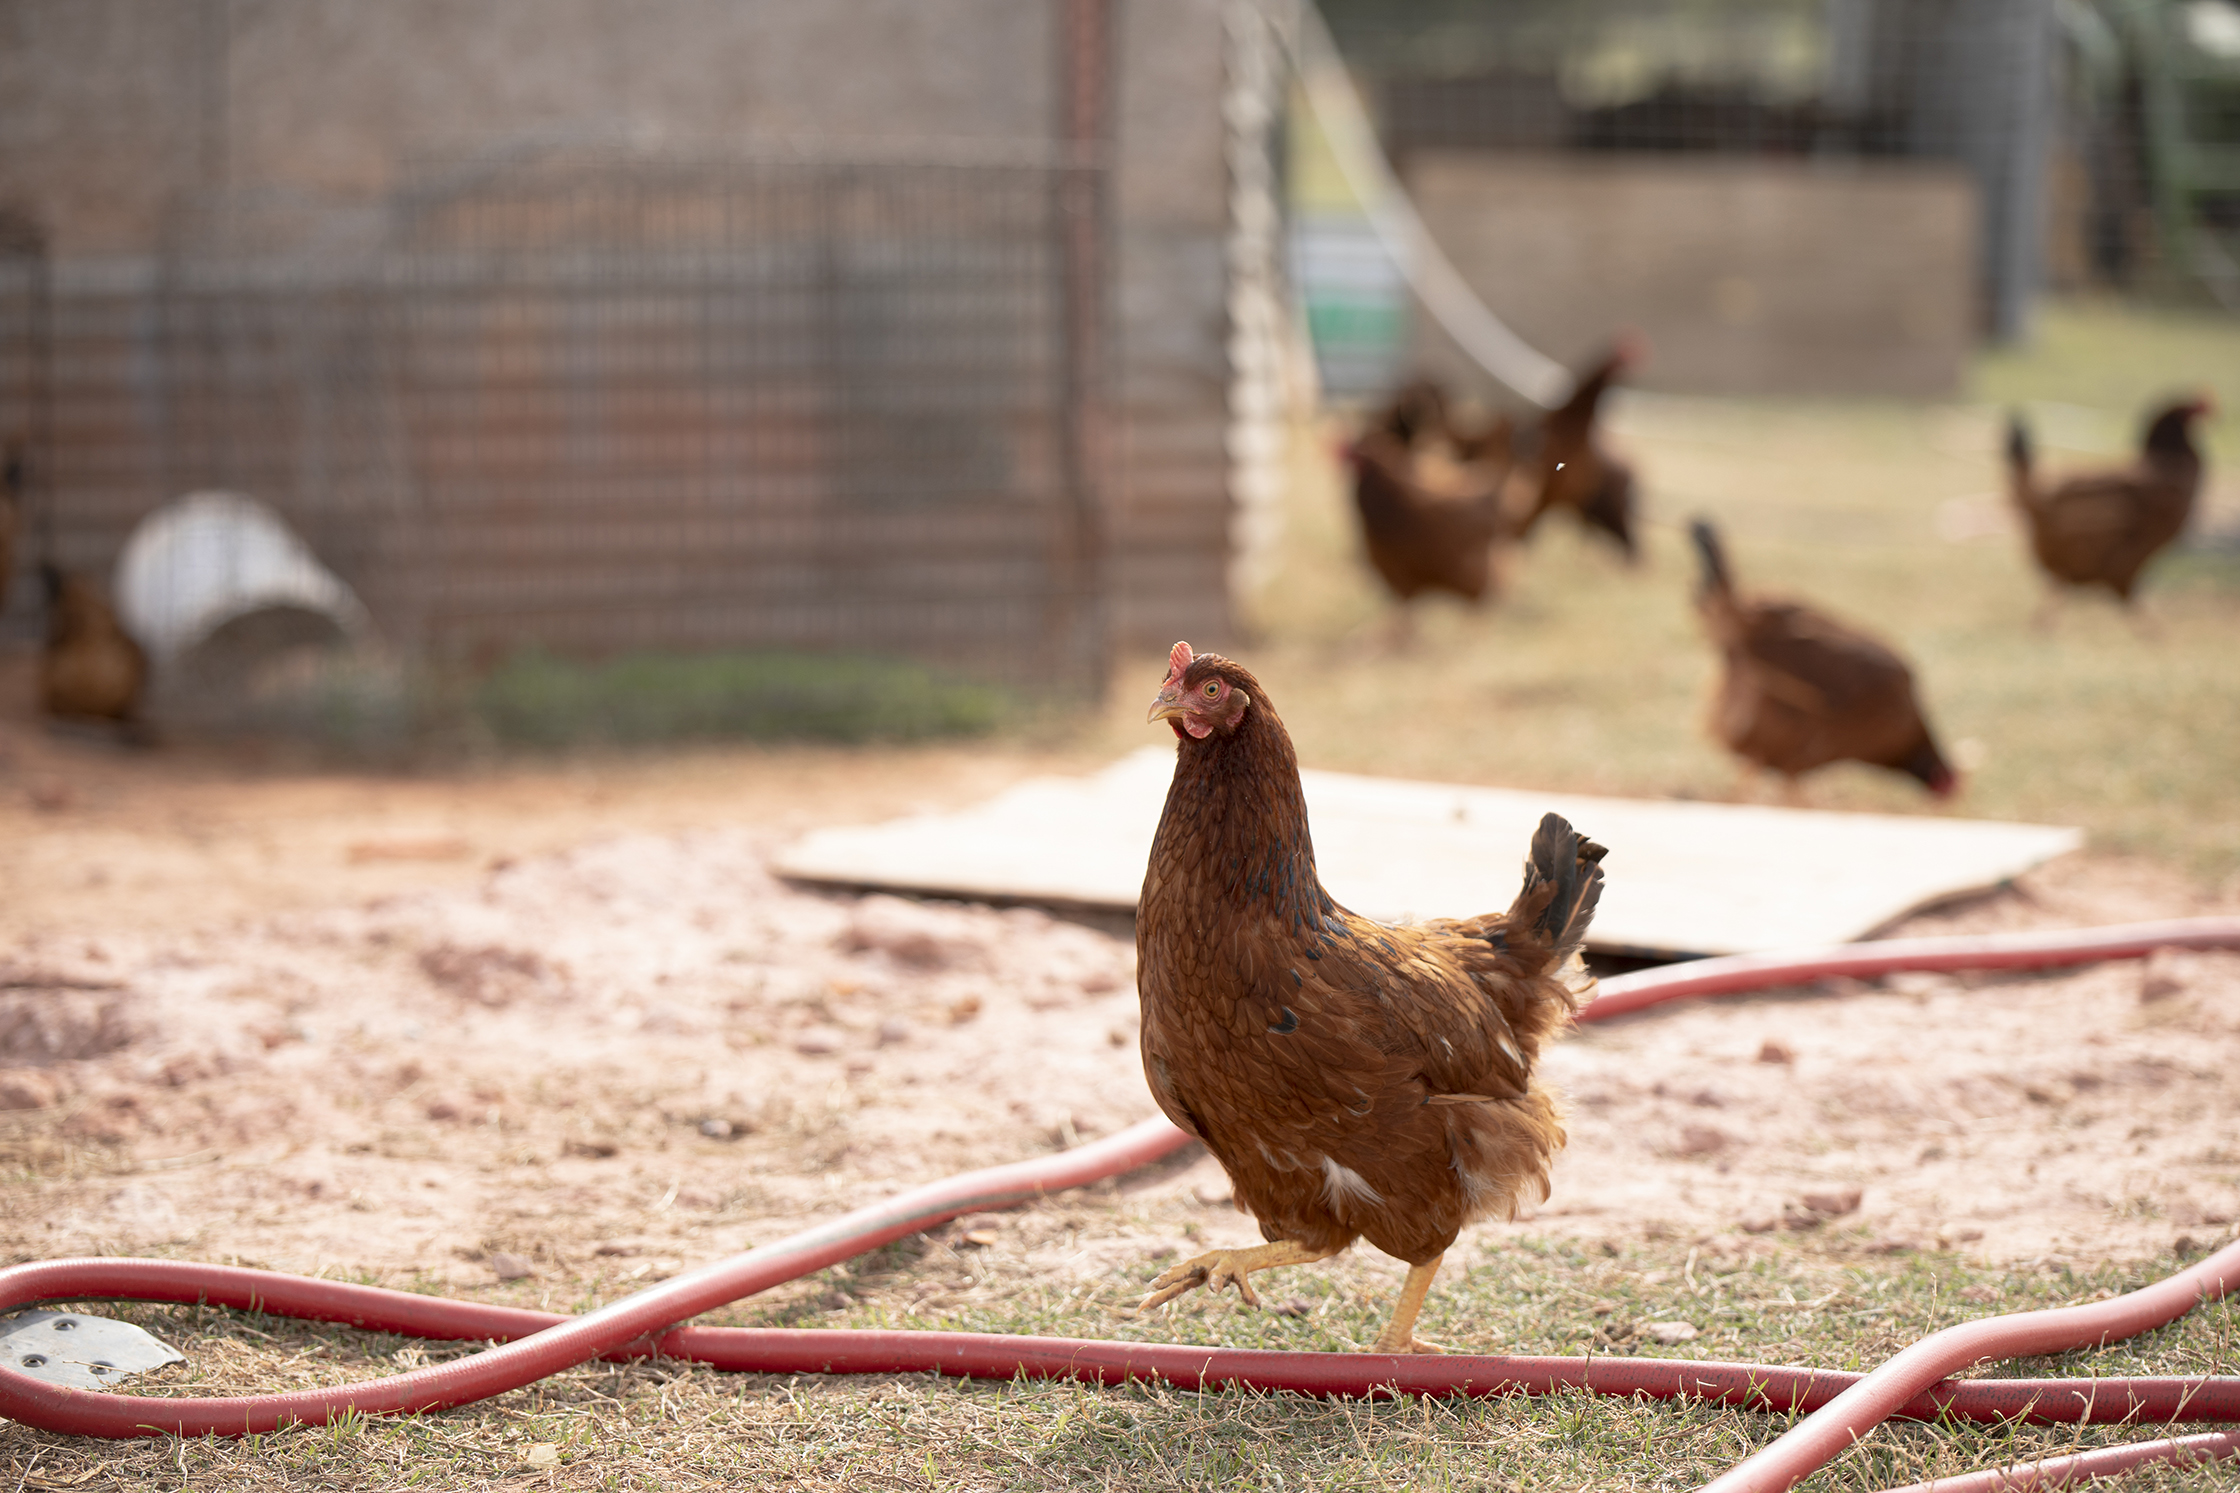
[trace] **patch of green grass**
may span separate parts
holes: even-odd
[[[1050,1380],[976,1383],[931,1378],[728,1375],[671,1363],[585,1366],[487,1403],[404,1420],[365,1419],[238,1441],[87,1443],[0,1424],[0,1476],[43,1487],[97,1474],[116,1487],[154,1480],[249,1491],[405,1487],[983,1489],[1670,1489],[1696,1486],[1777,1437],[1795,1416],[1567,1393],[1534,1399],[1319,1401],[1281,1392],[1196,1393],[1147,1384],[1106,1390]],[[1510,1235],[1456,1251],[1429,1304],[1423,1330],[1472,1351],[1711,1358],[1863,1370],[1931,1330],[1980,1316],[2088,1300],[2133,1289],[2179,1267],[2174,1258],[2084,1268],[2052,1261],[1998,1268],[1939,1253],[1894,1257],[1866,1253],[1864,1236],[1833,1235],[1721,1254],[1675,1239],[1615,1247]],[[799,1301],[742,1304],[714,1315],[737,1323],[926,1328],[1344,1350],[1365,1341],[1388,1310],[1398,1270],[1358,1255],[1262,1277],[1263,1296],[1300,1315],[1255,1312],[1196,1293],[1151,1319],[1116,1318],[1154,1264],[1084,1286],[1044,1274],[1007,1249],[955,1253],[931,1243],[829,1271],[803,1287],[837,1306],[804,1314]],[[192,1307],[99,1307],[137,1320],[189,1352],[192,1361],[132,1387],[142,1392],[221,1393],[346,1382],[472,1350]],[[1805,1485],[1816,1490],[1862,1490],[2157,1435],[2156,1427],[2062,1428],[1889,1423]],[[1989,1369],[2014,1376],[2240,1373],[2240,1315],[2228,1301],[2120,1345]],[[2204,1491],[2229,1485],[2229,1467],[2142,1475],[2136,1486]],[[1688,1320],[1702,1335],[1677,1348],[1647,1342],[1641,1323]],[[1141,1222],[1077,1206],[1081,1223]]]
[[[1002,694],[990,685],[950,675],[920,663],[885,658],[776,652],[640,653],[584,664],[533,651],[515,655],[479,683],[473,693],[472,712],[503,744],[549,748],[591,743],[621,745],[719,739],[891,742],[986,733],[1003,720]]]

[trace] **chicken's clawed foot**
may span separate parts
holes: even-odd
[[[1225,1284],[1234,1284],[1245,1304],[1257,1307],[1260,1303],[1247,1277],[1247,1270],[1233,1263],[1233,1251],[1214,1251],[1170,1268],[1152,1282],[1150,1291],[1138,1308],[1139,1312],[1151,1310],[1193,1289],[1210,1285],[1217,1291]]]
[[[1248,1278],[1251,1272],[1285,1265],[1309,1263],[1326,1258],[1336,1251],[1314,1250],[1287,1240],[1250,1248],[1217,1250],[1192,1258],[1166,1270],[1151,1283],[1150,1292],[1136,1310],[1145,1313],[1189,1291],[1207,1285],[1218,1291],[1223,1285],[1234,1285],[1245,1305],[1256,1307],[1261,1303]]]

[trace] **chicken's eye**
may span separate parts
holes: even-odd
[[[1218,680],[1207,682],[1203,689],[1204,694],[1209,700],[1219,697],[1221,687]]]

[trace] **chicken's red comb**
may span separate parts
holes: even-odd
[[[1193,661],[1194,656],[1189,644],[1185,641],[1177,641],[1170,651],[1170,670],[1164,682],[1170,684],[1179,682]]]

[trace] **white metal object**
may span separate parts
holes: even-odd
[[[78,1312],[29,1311],[10,1319],[0,1319],[0,1365],[47,1383],[71,1388],[96,1390],[108,1388],[125,1378],[173,1363],[186,1361],[185,1356],[135,1325]]]
[[[362,603],[265,504],[239,493],[206,491],[189,494],[147,516],[133,531],[118,562],[113,589],[123,624],[159,664],[174,661],[231,621],[273,609],[297,609],[329,619],[346,640],[361,641],[371,635],[370,619]]]

